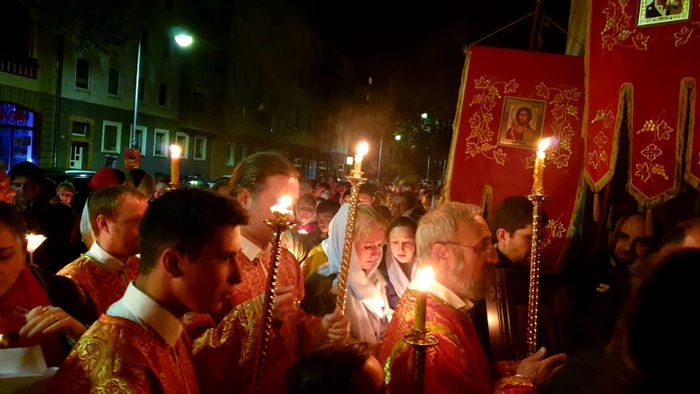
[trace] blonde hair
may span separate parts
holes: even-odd
[[[372,207],[363,204],[357,207],[357,214],[355,222],[354,240],[357,241],[365,238],[371,232],[377,228],[385,229],[386,226],[384,222]]]
[[[474,225],[476,216],[481,215],[481,208],[477,205],[454,202],[446,202],[439,207],[426,213],[418,222],[418,228],[416,232],[416,244],[418,257],[422,261],[430,261],[432,252],[432,246],[436,243],[452,241],[455,237],[458,223],[461,222],[470,225]]]

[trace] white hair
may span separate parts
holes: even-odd
[[[446,202],[438,208],[430,211],[423,216],[419,221],[416,236],[416,244],[418,257],[422,261],[431,261],[432,247],[435,243],[454,241],[456,233],[458,222],[466,223],[471,226],[475,224],[475,217],[481,214],[481,208],[477,205],[454,202]]]

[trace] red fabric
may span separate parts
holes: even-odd
[[[566,244],[566,234],[571,222],[578,191],[584,141],[580,138],[580,120],[583,109],[583,58],[478,46],[471,49],[465,65],[457,116],[448,179],[449,200],[481,205],[484,187],[488,185],[493,189],[492,203],[486,204],[486,215],[506,197],[514,195],[528,195],[532,190],[535,148],[510,144],[499,143],[499,133],[505,134],[512,121],[509,116],[503,116],[507,97],[520,98],[542,103],[544,114],[541,137],[554,137],[558,143],[547,153],[544,174],[544,192],[552,197],[543,205],[550,219],[546,230],[547,238],[543,252],[544,270],[556,272],[562,262],[557,260]],[[532,144],[536,145],[540,137],[534,136]],[[534,120],[531,124],[536,129]]]
[[[688,96],[687,86],[683,86],[684,78],[700,78],[700,9],[697,2],[683,1],[684,7],[693,6],[689,19],[660,24],[638,26],[638,19],[645,16],[645,9],[640,9],[640,1],[592,0],[587,72],[588,110],[584,124],[588,125],[586,136],[586,180],[596,192],[610,180],[616,155],[617,135],[622,127],[623,109],[627,108],[630,145],[630,162],[628,178],[628,191],[641,203],[649,207],[660,204],[679,193],[681,162],[684,140],[684,127],[688,110],[695,110],[683,102]]]
[[[22,326],[26,323],[26,319],[24,315],[19,313],[17,307],[29,310],[39,306],[47,306],[51,305],[48,295],[37,278],[33,275],[29,266],[25,265],[17,279],[11,288],[4,295],[0,297],[0,332],[5,333],[18,333]],[[59,366],[65,355],[59,334],[43,335],[43,339],[40,343],[48,366]],[[38,341],[22,338],[17,345],[19,347],[26,347],[36,345]]]
[[[211,319],[200,316],[189,316],[185,323],[188,331],[194,340],[194,356],[200,391],[208,393],[251,392],[257,351],[262,331],[262,320],[263,298],[268,284],[267,275],[271,268],[271,252],[266,252],[262,258],[262,264],[256,259],[250,262],[242,252],[237,255],[241,277],[241,283],[234,286],[229,304],[225,305],[219,313]],[[262,393],[284,393],[285,374],[296,362],[302,350],[310,348],[326,337],[321,332],[320,318],[308,315],[299,309],[278,325],[273,325],[272,335],[269,342],[264,373]],[[297,299],[302,300],[304,296],[303,278],[297,260],[284,248],[281,257],[277,283],[277,287],[294,286]]]
[[[431,294],[427,298],[426,316],[427,328],[438,340],[438,344],[426,349],[424,384],[426,393],[492,393],[496,386],[501,393],[536,393],[534,386],[523,381],[495,380],[478,338],[474,325],[466,312],[457,310]],[[415,315],[416,291],[408,290],[401,299],[379,349],[379,359],[388,373],[388,393],[406,393],[415,392],[413,377],[413,348],[402,341],[402,337],[412,329]]]
[[[89,185],[93,190],[95,190],[109,186],[116,185],[120,184],[118,175],[114,169],[110,168],[102,168],[94,174],[90,180]]]
[[[195,394],[199,392],[193,368],[190,350],[190,341],[184,333],[172,348],[161,337],[132,321],[123,318],[102,315],[81,337],[55,376],[49,383],[47,393],[130,393]]]

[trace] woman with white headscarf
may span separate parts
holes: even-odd
[[[384,256],[384,260],[378,269],[387,281],[386,293],[391,308],[395,309],[398,304],[399,300],[407,288],[410,282],[415,276],[417,269],[417,260],[415,238],[417,227],[416,222],[409,217],[404,216],[400,216],[391,221],[388,227],[386,234],[388,244]]]
[[[370,343],[377,343],[381,340],[391,318],[392,312],[387,299],[385,290],[386,282],[377,269],[381,261],[385,225],[371,207],[364,205],[359,205],[355,225],[355,232],[348,277],[348,287],[345,316],[350,322],[351,335],[356,339]],[[307,312],[321,315],[333,312],[337,291],[338,274],[340,269],[347,223],[347,215],[350,205],[344,204],[330,223],[329,236],[319,247],[313,249],[303,264],[303,270],[310,273],[306,282],[306,295],[301,305]]]

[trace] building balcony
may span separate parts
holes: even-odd
[[[36,79],[37,77],[39,65],[37,59],[31,58],[20,60],[0,59],[0,72],[3,72],[16,75],[23,77],[32,79]]]

